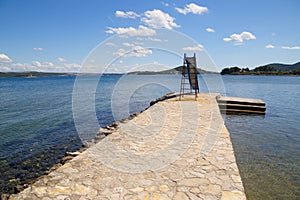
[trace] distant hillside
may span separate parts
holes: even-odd
[[[300,75],[300,62],[293,64],[286,64],[274,63],[261,66],[255,68],[251,70],[248,69],[250,68],[239,68],[238,66],[226,68],[224,68],[221,72],[222,75]]]
[[[15,77],[28,78],[44,77],[55,76],[73,76],[76,74],[65,73],[61,73],[43,72],[30,71],[28,72],[0,72],[0,78],[17,78]]]
[[[275,63],[266,65],[264,66],[268,66],[272,67],[277,70],[284,71],[291,71],[300,70],[300,62],[293,64],[283,64]]]
[[[27,72],[0,72],[0,78],[30,78],[45,77],[64,76],[99,76],[102,74],[98,73],[65,73],[47,72],[42,72],[31,71]],[[120,73],[105,73],[102,75],[123,75]]]
[[[172,69],[160,71],[138,71],[130,72],[127,74],[132,75],[151,75],[168,74],[181,74],[183,69],[183,66],[180,66]],[[197,70],[199,75],[199,73],[202,74],[217,74],[217,72],[208,71],[200,69],[199,67]]]

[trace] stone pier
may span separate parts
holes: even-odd
[[[19,194],[11,195],[9,199],[88,199],[135,200],[139,199],[160,200],[172,199],[177,200],[199,200],[220,199],[225,200],[246,199],[243,186],[235,158],[231,140],[218,107],[215,94],[200,93],[196,102],[193,97],[186,96],[179,102],[177,97],[157,102],[146,110],[130,120],[126,120],[118,125],[111,134],[81,153],[65,164],[49,174],[42,177]]]

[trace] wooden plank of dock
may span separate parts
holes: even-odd
[[[11,196],[9,199],[123,199],[182,200],[220,199],[224,200],[239,199],[246,199],[242,182],[236,162],[232,145],[229,134],[225,126],[216,101],[216,94],[207,94],[201,93],[196,102],[193,97],[185,96],[182,101],[178,101],[177,97],[158,102],[132,119],[119,124],[116,130],[105,138],[51,173],[42,177],[29,187],[20,193]]]

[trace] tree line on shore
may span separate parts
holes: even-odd
[[[257,67],[251,70],[247,67],[248,68],[241,68],[237,66],[233,67],[229,67],[225,68],[221,71],[221,75],[300,75],[300,62],[290,65],[282,64],[270,64],[262,66]]]

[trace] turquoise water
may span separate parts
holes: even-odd
[[[300,102],[300,77],[266,76],[225,76],[224,79],[227,95],[263,99],[267,105],[267,113],[264,117],[260,116],[226,116],[226,124],[231,136],[238,164],[241,174],[248,199],[300,199]]]
[[[300,199],[299,189],[300,185],[300,128],[299,124],[300,118],[299,96],[300,92],[300,77],[230,76],[222,76],[225,87],[225,92],[219,82],[219,76],[213,75],[205,75],[205,81],[200,77],[200,91],[221,92],[229,96],[236,96],[263,99],[267,104],[267,116],[226,116],[226,124],[230,132],[238,163],[248,199]],[[65,152],[76,150],[82,146],[81,138],[78,134],[73,120],[72,97],[75,77],[49,77],[30,79],[20,78],[0,79],[0,193],[12,193],[15,185],[24,183],[41,175],[64,156]],[[106,126],[114,121],[127,117],[129,114],[143,110],[148,106],[150,101],[170,92],[179,90],[180,84],[180,76],[172,75],[144,76],[103,76],[98,84],[98,77],[81,77],[84,82],[82,87],[87,91],[95,82],[97,86],[96,91],[90,91],[95,100],[94,110],[100,126]],[[88,106],[82,103],[81,110],[89,110]],[[87,129],[93,135],[95,130]]]

